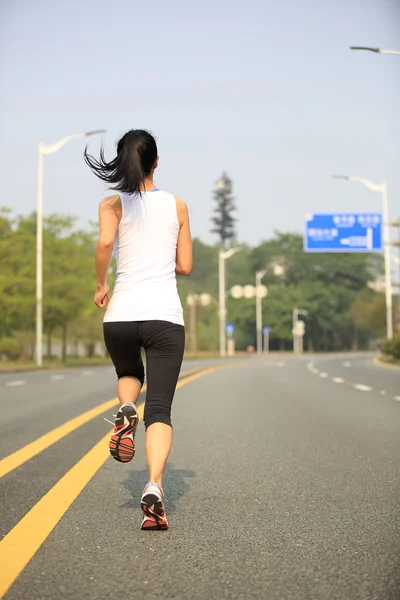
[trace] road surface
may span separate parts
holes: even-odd
[[[108,456],[107,439],[111,427],[104,419],[115,413],[115,383],[109,367],[0,375],[0,596],[10,600],[99,600],[111,598],[217,600],[223,599],[310,600],[398,600],[400,596],[400,370],[374,365],[371,356],[351,354],[294,358],[285,356],[254,357],[231,361],[186,362],[172,408],[175,440],[164,482],[170,526],[169,532],[141,532],[140,494],[146,481],[143,425],[138,428],[136,457],[126,466],[114,461]]]

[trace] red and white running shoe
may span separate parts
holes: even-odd
[[[116,416],[114,430],[109,445],[110,454],[117,461],[125,463],[131,461],[135,453],[135,446],[134,439],[138,421],[138,415],[135,406],[132,404],[125,404],[120,407]]]
[[[150,482],[145,486],[141,500],[141,507],[144,515],[141,527],[142,530],[167,530],[169,527],[165,512],[164,497],[163,490],[159,484]]]

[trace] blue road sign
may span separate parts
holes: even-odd
[[[233,339],[235,328],[235,327],[233,323],[227,323],[225,327],[226,333],[228,337],[228,338]]]
[[[270,327],[268,326],[264,326],[263,329],[263,333],[264,335],[269,334],[270,330]]]
[[[304,237],[304,252],[379,252],[383,250],[382,229],[382,213],[319,213],[306,215]]]

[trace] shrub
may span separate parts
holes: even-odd
[[[396,334],[393,338],[392,340],[388,340],[383,344],[382,349],[383,353],[387,355],[390,355],[397,359],[400,359],[400,334]]]
[[[3,355],[9,360],[16,360],[21,357],[23,350],[22,343],[17,338],[11,337],[4,337],[0,339],[0,356]]]

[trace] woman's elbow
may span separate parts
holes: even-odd
[[[177,264],[176,269],[176,270],[179,275],[188,276],[191,274],[193,266],[192,264],[184,264],[186,265]]]
[[[98,239],[97,248],[100,250],[108,250],[114,247],[114,240],[110,238],[100,238]]]

